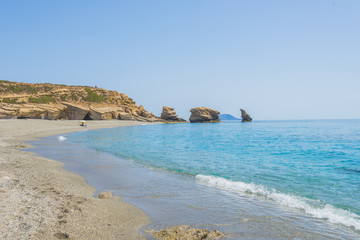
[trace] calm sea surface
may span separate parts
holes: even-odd
[[[154,222],[151,228],[160,228],[168,225],[188,223],[198,226],[212,227],[226,232],[231,239],[251,239],[255,237],[267,239],[302,239],[306,238],[325,239],[360,239],[360,120],[315,120],[313,121],[262,121],[250,123],[243,123],[236,121],[206,124],[156,124],[78,132],[57,137],[52,137],[33,143],[40,154],[65,162],[65,167],[86,177],[89,183],[100,189],[111,190],[146,211]]]

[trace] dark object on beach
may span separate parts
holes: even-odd
[[[69,239],[69,234],[65,233],[62,233],[58,232],[60,233],[55,233],[53,236],[58,239]]]
[[[206,107],[198,107],[190,110],[191,114],[189,121],[192,123],[213,122],[218,122],[220,121],[219,116],[220,112]]]
[[[243,109],[240,109],[241,113],[242,122],[252,122],[252,119],[248,113],[245,113],[247,112]]]
[[[185,119],[179,118],[175,111],[174,112],[174,108],[169,107],[165,106],[163,106],[163,109],[161,115],[161,119],[162,119],[169,122],[188,122]]]

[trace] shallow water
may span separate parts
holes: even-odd
[[[228,234],[232,239],[251,239],[255,237],[267,239],[360,239],[358,228],[359,220],[359,175],[356,171],[359,162],[360,120],[348,121],[322,121],[256,122],[249,124],[243,124],[238,122],[214,124],[173,124],[151,125],[87,131],[58,137],[51,137],[32,143],[41,155],[65,162],[66,168],[85,177],[89,183],[100,190],[112,190],[114,194],[120,195],[127,201],[145,210],[153,222],[151,228],[159,229],[170,225],[187,224],[218,229]]]

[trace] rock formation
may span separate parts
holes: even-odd
[[[242,122],[251,122],[252,120],[252,119],[248,113],[245,113],[247,112],[243,109],[240,109],[241,113]]]
[[[166,107],[168,106],[163,106],[163,109],[161,115],[161,119],[162,119],[169,122],[188,122],[185,119],[179,118],[175,111],[174,112],[174,108]]]
[[[207,229],[201,229],[193,228],[187,225],[179,225],[181,226],[176,226],[161,230],[158,231],[150,230],[144,232],[150,233],[157,239],[171,240],[180,239],[204,240],[209,239],[216,239],[223,238],[224,236],[225,235],[217,230],[211,231]]]
[[[141,105],[137,107],[136,102],[129,98],[126,94],[94,87],[57,85],[48,83],[40,84],[32,84],[4,81],[0,81],[0,118],[41,118],[53,120],[58,119],[81,120],[106,120],[110,119],[127,120],[148,121],[146,122],[162,121],[161,119],[146,111]]]
[[[219,122],[219,116],[220,112],[209,108],[203,107],[198,107],[190,110],[191,114],[189,121],[193,123],[202,122]]]
[[[98,198],[103,199],[108,199],[112,198],[112,192],[103,192],[99,194],[98,197]]]

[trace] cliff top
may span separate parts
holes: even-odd
[[[100,88],[87,86],[69,86],[61,84],[39,83],[34,83],[36,84],[15,82],[0,80],[0,102],[16,104],[31,103],[54,104],[64,102],[68,102],[80,104],[89,103],[93,104],[116,105],[136,105],[135,101],[127,96],[126,94]]]

